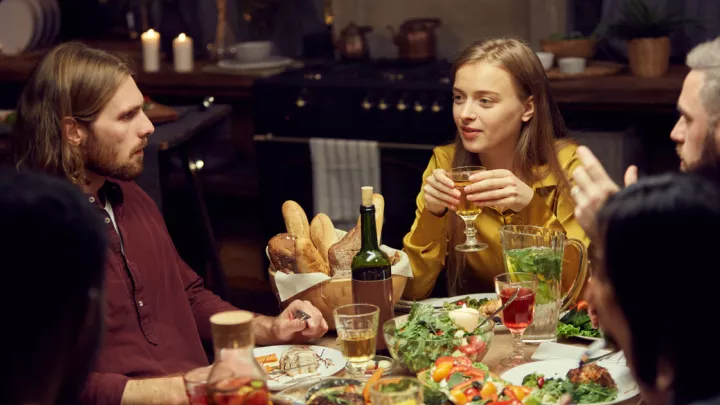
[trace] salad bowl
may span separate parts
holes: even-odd
[[[448,315],[448,311],[436,310],[430,306],[415,303],[410,314],[393,318],[385,322],[382,328],[389,352],[395,361],[407,368],[410,372],[415,373],[431,368],[438,358],[446,356],[466,356],[474,362],[480,362],[487,353],[494,335],[494,322],[490,320],[469,333],[453,322]],[[481,323],[485,318],[480,318]]]

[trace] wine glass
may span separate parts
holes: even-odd
[[[455,246],[455,249],[462,252],[471,252],[483,250],[489,246],[486,243],[478,242],[476,238],[476,229],[474,225],[475,220],[482,210],[482,208],[467,200],[467,196],[464,190],[465,187],[471,184],[469,178],[474,174],[486,170],[486,168],[481,166],[465,166],[454,168],[448,173],[450,178],[454,181],[454,187],[461,192],[456,214],[465,221],[465,231],[466,239],[464,243]]]
[[[413,377],[390,377],[382,378],[370,385],[369,391],[372,405],[422,405],[424,402],[423,387],[419,380]]]
[[[334,314],[336,329],[343,355],[347,360],[346,371],[353,376],[364,376],[368,362],[373,359],[376,353],[376,343],[379,319],[379,307],[371,304],[350,304],[335,308]]]
[[[530,361],[523,348],[522,336],[526,328],[532,323],[535,310],[535,298],[538,280],[535,274],[520,272],[513,272],[500,274],[494,278],[496,292],[500,298],[503,305],[508,302],[514,293],[518,291],[517,297],[502,310],[502,323],[511,331],[513,338],[513,351],[509,356],[500,360],[500,364],[505,367],[512,367]]]

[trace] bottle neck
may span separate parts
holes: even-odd
[[[370,250],[379,250],[376,228],[375,215],[375,209],[374,205],[369,206],[360,206],[361,222],[361,250],[365,251]]]
[[[245,357],[252,358],[253,346],[244,346],[242,347],[225,347],[215,348],[214,352],[215,356],[215,361],[225,360],[226,361],[235,358],[243,358]]]

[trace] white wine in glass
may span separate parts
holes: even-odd
[[[346,371],[353,376],[364,376],[368,361],[374,358],[376,351],[379,315],[379,307],[371,304],[350,304],[335,308],[334,315],[336,330],[343,355],[347,360]]]
[[[471,184],[470,177],[474,174],[487,170],[483,166],[465,166],[452,169],[449,173],[450,178],[454,181],[455,188],[459,190],[461,194],[459,200],[460,201],[456,212],[458,216],[464,220],[465,224],[465,231],[466,239],[465,243],[455,246],[455,249],[462,252],[471,252],[483,250],[489,246],[486,243],[478,242],[476,238],[476,230],[474,224],[475,220],[482,210],[482,208],[467,200],[467,196],[464,190],[465,187]]]

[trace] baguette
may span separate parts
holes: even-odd
[[[384,221],[384,209],[385,205],[383,195],[375,193],[373,196],[373,204],[375,207],[375,212],[376,230],[378,241],[378,246],[381,242],[382,229]],[[357,221],[357,225],[358,229],[361,229],[361,216],[359,216]]]
[[[310,233],[311,239],[325,261],[329,266],[328,253],[331,246],[337,242],[334,225],[331,220],[326,214],[320,213],[315,216],[310,225]]]
[[[332,276],[329,265],[325,262],[317,249],[310,239],[298,237],[295,241],[295,253],[298,273],[310,273],[319,272],[327,275]]]
[[[310,239],[310,229],[307,216],[303,209],[297,202],[288,199],[282,206],[282,213],[288,234],[293,237]]]

